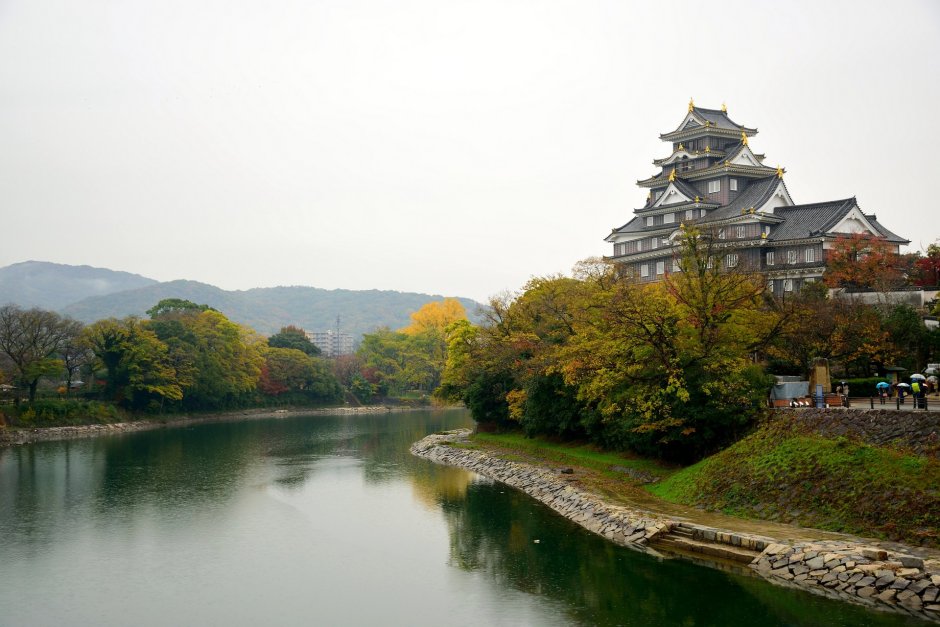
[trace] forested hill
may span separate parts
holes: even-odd
[[[373,290],[364,291],[334,290],[298,286],[293,287],[257,288],[245,291],[228,291],[206,284],[193,281],[177,280],[108,295],[91,297],[63,308],[61,312],[84,322],[110,317],[123,317],[127,315],[145,315],[145,311],[164,298],[181,298],[215,308],[232,320],[267,335],[277,332],[281,327],[292,324],[311,331],[335,329],[336,317],[340,316],[340,332],[353,334],[357,341],[361,334],[382,326],[395,329],[408,325],[410,314],[426,303],[443,297],[424,294]],[[472,320],[479,304],[469,299],[460,298]]]
[[[37,307],[56,310],[90,296],[100,296],[156,284],[155,280],[135,274],[88,266],[77,266],[38,261],[27,261],[0,268],[0,305],[14,303],[24,307]]]
[[[0,306],[11,303],[26,307],[38,307],[57,311],[87,323],[110,317],[122,318],[128,315],[146,316],[145,312],[163,298],[179,298],[210,306],[226,315],[230,319],[266,335],[273,334],[285,325],[296,325],[311,331],[335,329],[336,317],[340,316],[340,332],[352,334],[357,341],[360,335],[382,326],[398,329],[410,323],[409,315],[428,302],[440,300],[442,296],[406,292],[371,290],[359,291],[338,289],[332,290],[301,286],[250,289],[246,291],[228,291],[196,281],[180,280],[161,283],[139,275],[106,269],[35,261],[28,261],[0,268]],[[479,304],[471,299],[459,298],[471,320],[475,320]]]

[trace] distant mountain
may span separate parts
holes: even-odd
[[[53,310],[57,310],[77,301],[92,296],[101,296],[152,285],[158,282],[139,275],[88,266],[76,266],[38,261],[27,261],[0,268],[0,305],[14,303],[24,307],[37,307]]]
[[[180,298],[211,306],[235,321],[266,335],[277,332],[281,327],[292,324],[311,331],[334,329],[339,315],[341,332],[352,334],[357,341],[361,334],[383,326],[395,329],[408,325],[410,314],[428,302],[443,298],[427,294],[372,290],[365,291],[331,290],[309,287],[291,287],[257,288],[245,291],[228,291],[206,284],[193,281],[178,280],[107,295],[90,297],[61,309],[62,313],[87,323],[107,317],[144,316],[147,310],[164,298]],[[473,320],[480,304],[470,299],[459,298]]]

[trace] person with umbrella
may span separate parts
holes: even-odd
[[[914,399],[914,405],[915,409],[924,404],[924,388],[926,377],[921,374],[916,373],[910,376],[911,381],[912,395]]]
[[[938,395],[940,395],[940,385],[938,385],[938,377],[934,375],[927,377],[927,381],[929,390],[934,392]]]
[[[880,398],[880,402],[882,405],[886,404],[886,400],[888,395],[888,391],[890,388],[890,384],[886,382],[878,382],[876,386]]]
[[[911,387],[908,383],[897,383],[896,387],[898,392],[899,400],[900,404],[904,404],[904,399],[907,392]]]

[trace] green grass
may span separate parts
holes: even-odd
[[[478,433],[472,436],[472,443],[492,446],[517,451],[529,456],[563,465],[592,469],[614,477],[623,477],[623,473],[616,471],[614,467],[628,468],[644,472],[658,478],[671,474],[675,469],[655,460],[647,459],[616,452],[602,451],[590,444],[568,443],[556,442],[540,438],[529,438],[520,433]]]
[[[842,438],[826,438],[812,433],[795,431],[786,423],[766,426],[723,451],[646,488],[653,494],[667,501],[704,507],[740,516],[768,518],[819,528],[881,537],[934,546],[940,545],[940,460],[890,448],[872,446]]]

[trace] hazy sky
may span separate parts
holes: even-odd
[[[700,106],[716,108],[726,101],[732,120],[760,129],[750,146],[787,170],[786,183],[797,204],[856,196],[862,208],[920,248],[940,238],[940,169],[940,1],[877,2],[601,2],[400,0],[393,2],[349,0],[0,0],[0,266],[30,259],[122,269],[162,280],[188,278],[230,289],[284,285],[420,291],[485,299],[537,275],[568,271],[578,259],[612,252],[602,238],[627,220],[647,196],[634,182],[655,172],[650,160],[669,154],[657,135],[676,128],[692,95]]]

